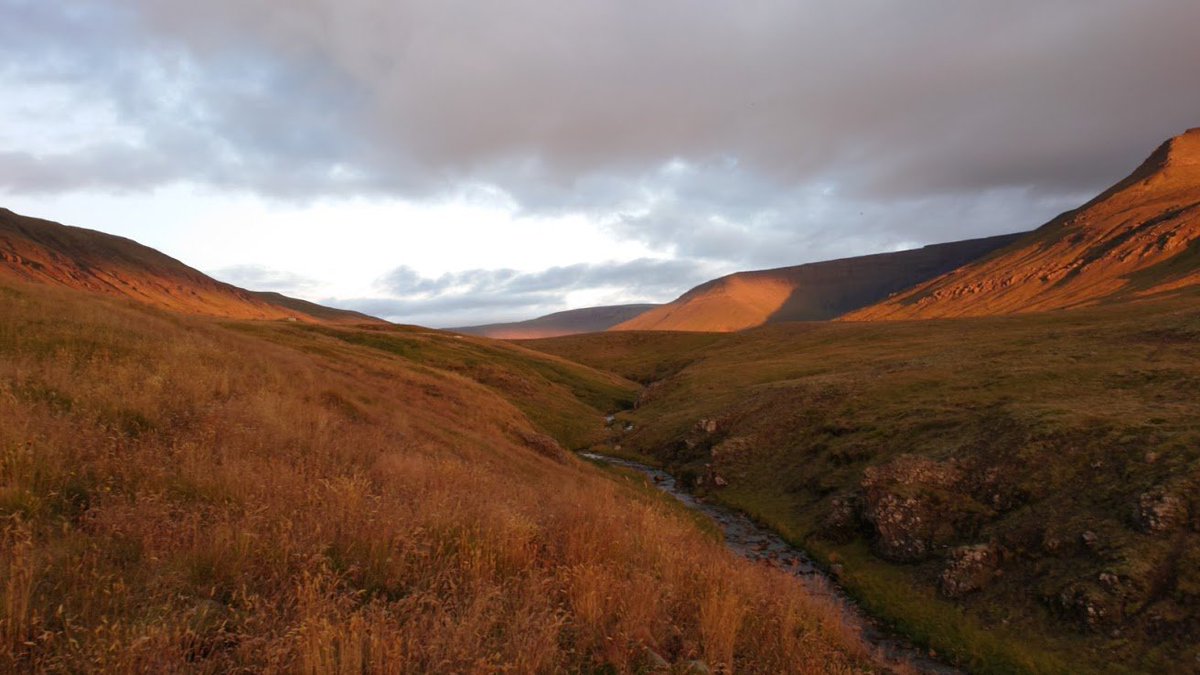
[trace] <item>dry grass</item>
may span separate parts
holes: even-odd
[[[677,665],[696,658],[742,672],[847,672],[871,667],[864,649],[828,607],[781,574],[739,562],[677,512],[567,455],[527,441],[544,437],[515,404],[467,376],[325,334],[295,332],[283,344],[214,324],[48,289],[21,286],[0,291],[0,670],[174,672],[651,672],[654,653]]]

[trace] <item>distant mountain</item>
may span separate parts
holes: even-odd
[[[1063,309],[1144,297],[1200,284],[1200,129],[1193,129],[1162,144],[1135,172],[1080,208],[1063,214],[999,252],[846,317],[851,320],[907,319],[1008,314]]]
[[[660,306],[653,304],[629,304],[586,308],[559,312],[520,322],[502,323],[447,329],[456,332],[499,339],[523,339],[544,338],[603,331]]]
[[[927,246],[919,249],[849,258],[774,269],[736,273],[707,282],[690,290],[677,299],[615,326],[610,330],[667,330],[724,332],[740,330],[774,322],[828,320],[883,299],[889,295],[959,267],[1011,243],[1023,235],[1013,234]]]
[[[160,252],[126,238],[25,216],[0,207],[0,279],[11,279],[71,288],[83,291],[127,298],[165,309],[186,313],[245,319],[286,319],[322,323],[386,323],[381,320],[357,313],[329,308],[273,293],[255,293],[216,280]]]

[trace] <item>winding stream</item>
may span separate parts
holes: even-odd
[[[793,574],[814,595],[830,598],[842,611],[845,622],[859,630],[867,643],[875,647],[886,662],[903,669],[942,675],[961,674],[961,670],[930,658],[927,652],[886,631],[868,615],[828,576],[801,550],[789,544],[776,534],[757,524],[747,516],[735,510],[707,501],[702,501],[681,487],[673,476],[664,471],[632,461],[589,452],[579,452],[584,458],[634,470],[648,477],[658,489],[672,496],[690,509],[703,513],[717,524],[723,533],[726,546],[743,558],[769,565]]]

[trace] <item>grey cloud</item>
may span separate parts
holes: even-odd
[[[1195,124],[1200,98],[1195,69],[1200,49],[1191,32],[1200,19],[1200,4],[1166,0],[1026,1],[1005,3],[860,0],[851,3],[691,0],[548,3],[532,0],[511,3],[367,0],[279,3],[267,0],[137,1],[130,3],[55,3],[58,11],[20,0],[3,0],[0,9],[25,37],[6,48],[13,63],[75,60],[75,78],[104,82],[125,101],[124,114],[158,135],[181,112],[200,143],[222,146],[207,157],[207,178],[292,197],[312,190],[428,194],[464,180],[493,181],[527,203],[587,200],[577,189],[610,176],[644,173],[674,158],[697,164],[732,156],[765,181],[792,183],[833,179],[857,194],[906,196],[1023,186],[1075,191],[1096,186],[1167,136]],[[168,65],[187,100],[176,105],[156,100],[140,62]],[[98,16],[114,36],[107,41],[91,29]],[[334,180],[336,166],[346,167],[359,180]]]
[[[521,272],[509,269],[475,269],[450,273],[431,278],[422,276],[409,267],[399,267],[381,279],[379,285],[384,298],[335,299],[336,304],[402,322],[449,326],[473,322],[508,321],[567,309],[567,295],[577,291],[610,291],[612,303],[670,300],[681,291],[712,276],[718,268],[681,260],[638,259],[633,261],[603,264],[579,264],[556,267],[534,272]]]
[[[1012,2],[722,0],[592,1],[295,0],[61,0],[0,0],[0,76],[11,82],[54,82],[74,92],[81,103],[99,102],[139,134],[136,142],[105,138],[68,153],[6,149],[0,156],[0,190],[55,193],[77,189],[134,190],[183,181],[292,200],[351,195],[429,198],[485,185],[524,212],[584,213],[614,232],[710,270],[773,266],[1031,228],[1125,175],[1164,138],[1200,124],[1200,3],[1177,0],[1016,0]],[[499,276],[448,280],[505,302],[515,296],[557,308],[553,289],[525,290],[536,278]],[[423,279],[427,295],[449,303],[437,280]]]

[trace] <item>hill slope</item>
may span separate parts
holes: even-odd
[[[274,294],[258,294],[215,280],[173,258],[131,240],[99,232],[19,215],[0,207],[0,278],[40,283],[135,300],[157,307],[185,313],[244,319],[295,319],[314,322],[384,322],[361,314],[328,308]]]
[[[730,332],[774,322],[828,320],[877,301],[893,293],[961,266],[1012,242],[1021,235],[1003,235],[993,237],[927,246],[919,249],[872,255],[773,269],[738,273],[707,282],[689,291],[676,300],[616,326],[611,330],[668,330]]]
[[[1188,672],[1200,659],[1200,337],[1200,286],[1166,297],[1060,312],[939,321],[791,323],[732,333],[615,332],[531,341],[524,345],[650,383],[633,410],[619,414],[611,452],[660,463],[708,497],[750,512],[839,569],[840,578],[871,610],[967,665],[970,672]]]
[[[658,306],[653,304],[630,304],[624,305],[602,306],[563,311],[524,321],[454,328],[448,329],[455,332],[499,339],[523,339],[544,338],[603,331],[623,322],[627,321]]]
[[[0,277],[0,664],[2,672],[649,672],[665,659],[680,673],[702,658],[716,670],[752,672],[864,672],[873,665],[860,642],[840,629],[836,611],[784,574],[738,560],[660,496],[623,476],[607,474],[574,458],[560,447],[604,432],[603,414],[628,403],[635,387],[619,378],[513,345],[408,327],[349,327],[287,322],[233,321],[158,311],[141,303]]]
[[[851,320],[901,319],[992,315],[1064,309],[1147,296],[1200,283],[1200,129],[1193,129],[1162,144],[1134,173],[1088,203],[1053,220],[1001,252],[845,317]]]

